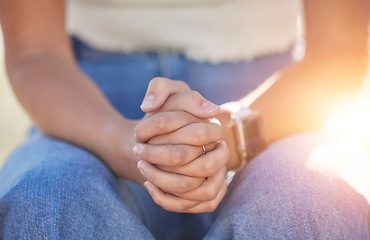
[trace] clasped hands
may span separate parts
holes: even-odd
[[[209,119],[219,115],[219,107],[205,99],[197,92],[191,90],[184,82],[171,80],[163,78],[155,78],[150,83],[141,108],[147,114],[136,126],[135,131],[137,143],[134,147],[134,154],[138,161],[137,165],[144,178],[144,185],[155,202],[166,210],[177,212],[197,213],[214,211],[223,198],[227,190],[227,186],[225,181],[226,167],[229,155],[228,147],[222,139],[222,129],[219,124],[210,122]],[[206,154],[203,154],[202,146],[205,146]]]

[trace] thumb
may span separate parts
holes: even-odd
[[[156,77],[149,82],[148,88],[143,101],[140,107],[144,112],[149,113],[157,110],[162,107],[168,98],[173,94],[190,90],[190,88],[185,82],[181,81],[172,80],[165,78],[160,77]]]
[[[199,118],[212,118],[216,116],[220,113],[220,107],[204,98],[199,92],[193,91],[188,91],[184,92],[181,92],[177,94],[174,94],[168,97],[168,99],[164,105],[159,109],[161,112],[176,111],[184,111],[189,113]]]

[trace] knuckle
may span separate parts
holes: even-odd
[[[172,159],[172,163],[175,165],[179,165],[183,163],[185,161],[186,157],[186,153],[180,148],[178,147],[171,152],[172,156],[171,155]]]
[[[184,212],[187,208],[186,204],[182,202],[181,202],[177,204],[176,205],[174,208],[175,212]]]
[[[212,131],[215,133],[217,141],[221,140],[222,138],[223,133],[222,131],[222,127],[216,124],[212,124],[215,125],[215,129]]]
[[[167,80],[167,79],[160,77],[156,77],[154,78],[150,81],[150,85],[155,87],[157,88],[161,88],[165,87]]]
[[[208,161],[204,161],[202,164],[201,169],[202,167],[202,171],[205,175],[210,176],[214,175],[215,173],[215,167],[213,163],[214,162]]]
[[[204,197],[206,201],[210,201],[214,200],[217,196],[218,193],[214,187],[210,187],[212,188],[206,189],[204,191]]]
[[[167,127],[169,123],[168,119],[162,114],[164,113],[160,113],[156,114],[153,118],[153,124],[154,128],[160,131],[161,132],[167,129]]]
[[[208,133],[207,129],[205,125],[201,125],[197,131],[197,137],[200,143],[206,143],[208,139]]]
[[[186,180],[188,179],[181,178],[178,182],[177,187],[177,191],[180,193],[187,193],[189,191],[190,185],[188,181]]]
[[[190,90],[190,87],[183,81],[179,80],[175,80],[175,83],[178,84],[181,89],[185,89]]]
[[[137,141],[141,142],[145,141],[145,134],[146,130],[145,132],[144,127],[142,123],[139,123],[135,128],[135,136]]]
[[[184,97],[184,100],[183,100],[186,105],[194,105],[194,101],[195,103],[201,96],[199,92],[192,90],[188,92],[187,92]]]
[[[202,99],[202,97],[200,93],[194,90],[190,91],[190,92],[189,96],[192,101],[200,99]]]
[[[211,212],[215,211],[215,210],[217,206],[214,202],[215,201],[212,201],[208,202],[205,206],[204,212]]]

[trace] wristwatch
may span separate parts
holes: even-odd
[[[247,107],[242,106],[239,102],[229,102],[221,105],[221,111],[220,118],[229,119],[225,122],[228,122],[227,126],[222,126],[227,128],[227,137],[226,141],[232,143],[231,146],[235,146],[236,150],[237,156],[231,154],[230,164],[228,164],[228,168],[236,171],[243,167],[247,163],[262,151],[265,147],[265,143],[262,128],[262,119],[259,113]],[[231,152],[234,151],[230,148]]]

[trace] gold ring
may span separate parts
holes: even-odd
[[[206,154],[206,149],[204,145],[200,146],[202,147],[202,155]]]

